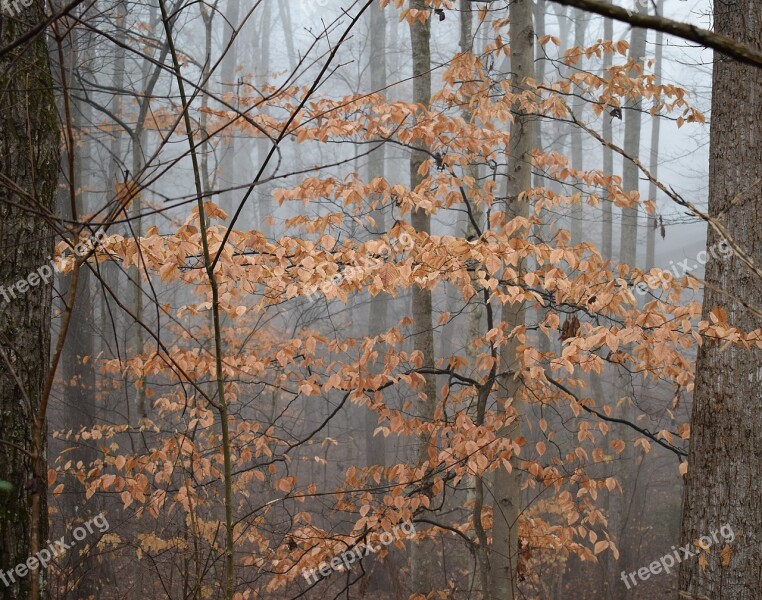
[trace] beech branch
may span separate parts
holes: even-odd
[[[546,377],[547,381],[574,399],[582,409],[604,421],[621,424],[631,428],[668,450],[676,454],[678,458],[687,457],[688,453],[684,450],[658,438],[657,435],[627,420],[608,416],[586,405],[583,400],[576,395],[567,387],[547,374],[546,372]]]

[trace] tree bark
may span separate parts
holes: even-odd
[[[691,419],[691,440],[682,519],[682,544],[691,543],[727,525],[736,533],[727,564],[722,561],[723,538],[706,553],[707,564],[703,568],[696,559],[680,562],[680,591],[714,600],[749,600],[759,598],[762,587],[762,424],[762,351],[734,345],[726,348],[706,338],[697,356],[695,391]],[[762,118],[762,71],[716,55],[714,64],[709,179],[709,215],[721,219],[731,236],[741,242],[756,264],[762,263],[762,229],[759,216],[760,186],[749,189],[762,175]],[[703,304],[703,318],[709,320],[713,307],[721,307],[727,312],[729,324],[747,331],[762,327],[762,322],[731,297],[738,296],[752,306],[762,306],[762,284],[736,256],[716,259],[710,252],[705,274],[706,287]],[[714,23],[716,31],[759,49],[762,38],[762,4],[757,0],[737,0],[731,3],[715,1]],[[722,241],[710,227],[707,243],[709,249]],[[742,202],[732,200],[744,192]]]
[[[377,92],[386,86],[386,19],[382,8],[375,2],[370,9],[370,56],[371,92]],[[378,416],[375,411],[367,410],[365,414],[366,445],[367,461],[369,465],[385,465],[385,438],[381,436],[374,436],[373,433],[378,424]],[[387,330],[389,295],[382,292],[371,298],[368,325],[368,336],[376,336]],[[383,178],[385,174],[385,146],[381,145],[369,158],[368,167],[368,180],[372,181],[377,178]],[[382,233],[386,230],[385,215],[382,209],[372,211],[376,232]]]
[[[570,137],[571,151],[571,165],[573,169],[580,171],[584,168],[583,149],[583,138],[581,128],[574,126],[571,131]],[[577,244],[583,241],[584,221],[584,206],[582,200],[578,203],[571,206],[571,223],[570,232],[572,244]],[[584,48],[587,15],[582,11],[578,9],[573,11],[574,27],[574,47],[580,49],[580,54]],[[572,110],[575,118],[582,121],[585,104],[582,89],[578,86],[572,101]],[[580,69],[585,57],[581,53],[578,65]],[[577,184],[581,187],[584,183]]]
[[[611,200],[606,193],[603,203],[602,245],[601,250],[604,259],[611,259],[613,251],[613,206]],[[609,146],[604,145],[602,150],[603,154],[603,170],[605,175],[609,176],[613,175],[613,152]],[[607,142],[611,143],[613,139],[612,132],[612,124],[613,118],[609,116],[603,116],[602,135]],[[613,40],[613,20],[606,18],[604,21],[604,40]],[[605,53],[603,60],[603,68],[605,72],[612,67],[612,57],[610,53]]]
[[[660,133],[661,118],[654,114],[652,125],[650,151],[650,164],[649,169],[654,178],[658,179]],[[647,230],[646,256],[645,269],[649,270],[654,267],[657,218],[657,214],[649,215]],[[655,38],[654,79],[655,86],[661,85],[662,79],[663,47],[663,32],[658,31]],[[656,202],[657,194],[657,188],[653,180],[649,185],[648,199]],[[658,0],[656,10],[659,15],[663,12],[664,0]],[[659,101],[658,95],[655,100]]]
[[[0,171],[20,189],[35,198],[37,206],[5,185],[0,185],[0,286],[0,378],[0,567],[3,573],[26,561],[32,548],[47,540],[46,464],[44,431],[40,448],[33,443],[34,427],[49,368],[52,289],[52,276],[45,281],[40,278],[24,292],[13,286],[50,263],[53,247],[53,232],[49,224],[37,211],[42,209],[55,213],[59,155],[59,132],[47,45],[44,36],[38,36],[26,44],[0,56],[0,159]],[[37,0],[12,17],[0,16],[0,47],[5,47],[44,19],[44,2]],[[0,599],[25,600],[45,590],[45,574],[38,571],[35,578],[4,575],[9,581],[0,586]],[[36,526],[32,526],[33,514],[38,515]],[[31,540],[34,531],[38,540]]]
[[[232,38],[240,26],[240,0],[228,0],[226,6],[226,13],[223,21],[223,39],[222,50],[225,54],[221,66],[221,91],[223,95],[233,92],[234,96],[234,105],[238,107],[239,88],[235,72],[238,61],[237,51],[238,41]],[[238,168],[239,162],[236,140],[235,129],[231,126],[223,135],[223,142],[225,146],[220,157],[220,164],[222,168],[222,175],[220,179],[224,187],[233,186],[238,180],[235,175],[240,172]],[[220,204],[230,217],[235,209],[233,192],[226,192],[221,195]]]
[[[493,492],[493,540],[489,560],[489,588],[487,596],[489,600],[514,600],[518,598],[519,520],[521,509],[520,471],[518,461],[514,460],[510,474],[506,469],[498,469],[495,473]],[[520,199],[520,195],[531,187],[531,153],[534,140],[533,121],[518,105],[514,107],[514,121],[511,125],[507,180],[507,203],[508,219],[528,213],[527,199]],[[522,91],[524,78],[534,77],[534,35],[531,0],[513,0],[510,5],[510,26],[511,70],[513,74],[512,93]],[[519,397],[521,384],[510,372],[516,369],[516,354],[519,342],[514,336],[500,351],[501,372],[508,372],[501,386],[503,391],[498,399],[499,410],[503,411],[506,401],[513,399],[513,407],[516,411],[516,420],[500,433],[500,437],[516,438],[521,435]],[[502,318],[507,332],[525,323],[525,307],[523,303],[513,305],[503,305]]]
[[[83,60],[87,63],[88,36],[82,31],[74,28],[60,41],[62,64],[53,63],[53,75],[59,94],[59,113],[71,118],[72,145],[62,150],[61,163],[67,165],[58,190],[58,214],[67,219],[77,220],[88,211],[87,193],[90,186],[87,166],[92,156],[91,140],[83,134],[83,128],[92,122],[90,105],[73,98],[71,90],[77,78],[76,74]],[[96,416],[96,392],[95,373],[92,362],[83,360],[85,356],[93,358],[94,328],[89,269],[83,268],[78,272],[70,322],[77,325],[65,337],[61,361],[63,388],[62,422],[65,430],[76,432],[94,427]],[[82,597],[97,596],[104,578],[92,554],[81,557],[69,554],[62,561],[77,582],[76,593]],[[97,513],[97,497],[90,504],[89,510],[84,510],[87,502],[84,488],[76,484],[61,499],[61,515],[66,529],[78,521],[85,521],[93,511]],[[83,439],[67,442],[74,447],[68,457],[76,464],[81,461],[86,472],[97,456],[91,442]],[[58,286],[62,298],[69,299],[74,275],[59,275]],[[66,311],[65,300],[59,306],[62,315]],[[69,115],[65,108],[68,103],[72,108]],[[72,196],[76,210],[72,209]]]
[[[637,254],[638,206],[622,209],[622,224],[620,254],[620,261],[632,266],[636,265]],[[639,95],[634,102],[624,110],[625,130],[624,151],[630,157],[635,158],[639,157],[642,118],[640,112],[642,103]],[[629,58],[635,61],[641,68],[634,67],[630,72],[630,77],[636,77],[642,74],[643,58],[645,54],[646,36],[646,30],[634,28],[631,35]],[[639,174],[638,167],[631,161],[625,160],[623,170],[623,188],[627,191],[637,191],[639,187]],[[638,12],[647,14],[647,5],[638,3]]]
[[[431,60],[430,56],[431,12],[424,0],[410,0],[409,8],[429,13],[429,17],[423,21],[417,19],[410,24],[412,58],[413,60],[413,101],[428,109],[431,98]],[[413,342],[414,349],[423,355],[423,367],[429,369],[434,368],[434,340],[432,324],[432,291],[415,285],[412,290]],[[423,542],[413,546],[412,561],[412,587],[414,592],[426,594],[431,590],[430,581],[433,559],[430,544]],[[418,401],[417,412],[421,418],[431,420],[433,416],[436,403],[436,377],[426,373],[423,391],[425,398]],[[418,170],[428,157],[425,152],[414,150],[410,157],[410,189],[414,190],[424,181]],[[411,216],[411,224],[416,231],[427,233],[431,232],[430,216],[423,209],[414,209]],[[428,458],[429,437],[424,435],[419,440],[418,456],[417,460],[420,465]]]
[[[413,101],[428,109],[431,98],[430,18],[422,22],[418,20],[410,25],[413,61]],[[434,344],[432,322],[432,296],[430,290],[415,286],[412,292],[412,309],[414,325],[414,348],[422,353],[424,358],[423,367],[430,369],[434,368]],[[427,399],[422,403],[420,412],[422,416],[431,418],[436,401],[436,381],[434,375],[426,374],[424,390]],[[415,150],[411,153],[410,164],[410,186],[413,190],[424,180],[419,173],[419,169],[428,156],[425,152]],[[411,225],[419,232],[431,233],[431,217],[422,209],[415,209],[411,216]],[[410,8],[429,11],[424,0],[410,0]]]

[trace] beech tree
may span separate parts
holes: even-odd
[[[721,340],[727,330],[760,331],[762,295],[758,265],[762,264],[759,209],[762,160],[758,145],[762,131],[761,68],[742,64],[717,52],[713,70],[708,219],[722,227],[709,226],[707,248],[731,238],[748,250],[747,261],[735,256],[728,260],[708,259],[702,316],[716,327],[706,334],[698,352],[691,430],[689,465],[684,497],[681,544],[696,545],[701,553],[697,560],[680,563],[680,592],[697,598],[722,599],[757,598],[762,580],[759,567],[762,556],[762,512],[760,488],[762,480],[762,457],[759,453],[762,387],[760,342],[725,345]],[[741,0],[733,4],[714,2],[714,31],[759,49],[762,36],[762,4],[751,0]],[[728,524],[742,541],[739,548],[726,544],[701,551],[701,538]]]
[[[36,0],[22,13],[0,16],[0,77],[0,166],[0,281],[3,285],[0,307],[0,564],[4,577],[0,595],[4,599],[40,598],[45,589],[44,573],[28,578],[5,574],[46,545],[48,522],[46,489],[47,467],[47,430],[44,405],[47,401],[50,379],[49,368],[51,328],[53,229],[50,222],[56,212],[56,192],[58,177],[59,129],[46,39],[44,35],[34,35],[22,46],[7,50],[12,43],[29,33],[44,17],[44,2]]]
[[[3,574],[40,550],[48,522],[67,541],[85,514],[103,511],[111,524],[49,562],[46,576],[21,576],[8,597],[205,599],[362,597],[515,599],[628,597],[619,573],[676,542],[680,488],[687,473],[684,544],[730,520],[736,531],[757,526],[752,516],[736,521],[741,505],[753,506],[755,464],[741,455],[741,437],[730,421],[745,418],[742,434],[752,436],[753,411],[728,390],[754,395],[759,308],[748,288],[759,274],[751,209],[760,169],[749,151],[755,131],[755,66],[757,51],[731,10],[716,34],[598,0],[479,2],[444,0],[388,0],[182,4],[160,1],[68,6],[44,20],[39,6],[11,23],[27,23],[0,44],[3,92],[13,110],[3,117],[1,199],[4,285],[55,255],[60,300],[51,320],[50,287],[39,286],[3,309],[3,372],[0,455],[3,507],[30,517],[18,526],[8,517],[1,525]],[[715,70],[716,93],[744,75],[738,126],[715,103],[710,213],[684,192],[676,169],[639,159],[641,118],[659,121],[668,145],[707,130],[701,98],[656,71],[645,34],[650,26],[729,50],[728,74]],[[655,195],[710,225],[710,248],[724,238],[733,255],[709,264],[703,308],[697,279],[666,274],[655,245],[644,267],[636,261],[638,215],[656,216]],[[682,594],[730,597],[732,586],[751,591],[754,571],[743,548],[728,543],[682,566]],[[86,255],[75,257],[71,246],[100,227],[108,233]],[[52,109],[47,51],[54,52],[59,111]],[[700,432],[688,453],[694,372],[698,383],[693,427]],[[87,323],[87,307],[96,302],[102,331]],[[731,447],[741,472],[717,459]],[[654,578],[637,590],[650,595],[662,584]],[[75,398],[99,410],[70,412]],[[64,157],[55,205],[57,155]],[[639,26],[632,30],[594,13]],[[553,3],[559,20],[543,18]],[[734,472],[743,482],[729,491]]]

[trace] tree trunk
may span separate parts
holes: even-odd
[[[661,118],[654,116],[652,126],[650,150],[650,164],[649,169],[655,179],[658,179],[660,128]],[[646,256],[645,269],[649,270],[654,267],[657,218],[656,214],[649,216],[647,230]],[[654,68],[655,86],[661,85],[663,56],[663,32],[656,31]],[[649,186],[648,199],[656,202],[657,194],[657,188],[654,182],[650,182]],[[656,10],[657,14],[663,14],[664,0],[658,0]],[[655,100],[659,101],[657,96]]]
[[[697,358],[688,473],[684,497],[681,544],[688,544],[728,525],[736,535],[725,565],[720,554],[726,542],[721,536],[705,555],[707,563],[703,568],[696,558],[680,562],[680,591],[714,600],[749,600],[759,598],[762,585],[762,488],[762,352],[758,347],[748,350],[736,345],[725,348],[706,337]],[[715,55],[710,146],[709,189],[709,215],[722,220],[732,238],[741,244],[757,265],[762,264],[762,229],[760,225],[760,191],[758,181],[762,176],[762,118],[762,70]],[[762,327],[762,322],[730,296],[737,296],[753,307],[762,307],[762,285],[736,256],[716,259],[711,252],[706,266],[703,317],[708,321],[713,307],[722,307],[727,312],[729,325],[749,331]],[[733,3],[715,2],[714,30],[759,49],[762,38],[762,4],[757,0],[737,0]],[[707,243],[709,249],[722,241],[710,227]],[[732,200],[740,194],[745,194],[741,202]]]
[[[635,267],[637,255],[638,206],[630,207],[622,210],[622,226],[620,252],[620,261]],[[642,103],[639,95],[636,100],[624,111],[625,128],[624,152],[631,158],[639,157],[642,118],[640,112]],[[646,36],[646,30],[637,28],[632,29],[629,55],[641,68],[633,68],[630,73],[631,77],[639,76],[642,72],[643,59],[645,54]],[[639,174],[638,167],[630,161],[625,159],[623,169],[623,188],[627,191],[637,191],[639,187]],[[643,14],[648,14],[648,5],[644,3],[637,3],[638,13]]]
[[[278,7],[289,60],[289,66],[292,73],[297,67],[297,55],[295,49],[293,33],[294,31],[292,24],[289,2],[278,2]]]
[[[412,58],[413,62],[413,101],[428,109],[431,98],[431,62],[430,58],[431,12],[424,0],[410,0],[410,8],[429,13],[429,18],[423,21],[417,20],[410,24]],[[413,342],[414,349],[423,355],[423,367],[431,370],[434,366],[434,341],[432,323],[432,295],[430,290],[415,285],[412,290]],[[426,594],[431,591],[431,575],[433,560],[431,544],[426,541],[413,546],[412,559],[412,588],[414,592]],[[431,374],[426,374],[423,392],[426,398],[418,401],[417,412],[422,419],[432,419],[436,402],[436,377]],[[425,152],[413,150],[410,157],[410,189],[414,191],[424,178],[417,172],[428,156]],[[417,231],[431,233],[430,216],[423,210],[414,209],[411,216],[411,224]],[[423,463],[428,457],[427,451],[429,442],[428,436],[420,436],[417,463]]]
[[[580,171],[584,168],[583,151],[583,139],[581,127],[573,126],[570,134],[571,154],[571,165],[573,169]],[[583,241],[584,221],[584,207],[581,199],[580,203],[571,206],[571,223],[570,232],[572,244],[577,244]],[[573,12],[574,24],[574,46],[581,53],[585,43],[585,33],[588,17],[585,12],[576,8]],[[582,121],[585,103],[581,87],[577,86],[576,94],[572,100],[572,110],[575,118]],[[581,68],[585,57],[581,54],[577,68]],[[583,183],[579,181],[578,186],[582,187]]]
[[[488,600],[514,600],[518,598],[519,520],[521,508],[520,472],[517,461],[513,461],[513,468],[511,472],[501,468],[495,472],[493,494],[493,540],[490,555]],[[534,140],[533,121],[517,105],[514,121],[511,125],[507,180],[508,219],[528,213],[527,200],[518,197],[531,187],[531,153]],[[531,0],[513,0],[510,5],[510,30],[511,70],[513,77],[512,92],[519,92],[523,87],[523,79],[534,76],[534,35]],[[515,421],[501,432],[500,437],[516,438],[521,435],[519,404],[520,382],[508,373],[501,384],[502,391],[497,401],[500,411],[507,400],[513,399],[513,407],[518,413]],[[525,322],[525,308],[523,303],[503,306],[502,318],[508,332]],[[519,342],[514,336],[501,350],[501,372],[508,372],[516,369],[516,353]]]
[[[611,259],[613,250],[613,218],[612,203],[607,194],[603,201],[603,210],[602,241],[601,252],[604,259]],[[609,146],[603,146],[603,173],[608,176],[613,175],[613,151]],[[613,118],[609,116],[604,116],[602,128],[602,136],[607,142],[612,143],[612,124]],[[604,19],[604,40],[612,40],[613,36],[613,21],[610,19]],[[612,64],[612,57],[610,53],[604,53],[603,66],[604,71],[611,68]]]
[[[382,90],[386,85],[386,19],[382,8],[375,2],[370,9],[371,28],[370,35],[370,56],[371,92]],[[385,465],[385,438],[381,436],[374,436],[373,433],[378,423],[378,414],[374,411],[368,409],[365,414],[366,445],[367,461],[368,465]],[[382,292],[372,297],[370,301],[368,328],[368,336],[375,336],[387,329],[389,295]],[[385,146],[381,145],[370,157],[368,164],[368,181],[385,177]],[[386,227],[383,208],[372,212],[376,232],[383,233]]]
[[[88,211],[87,192],[90,186],[87,166],[93,153],[89,137],[83,135],[83,127],[92,122],[91,106],[71,97],[71,88],[83,57],[87,63],[87,55],[80,48],[87,48],[89,39],[86,33],[74,28],[62,41],[63,64],[54,64],[54,79],[60,92],[59,102],[60,114],[67,114],[64,108],[67,102],[72,106],[71,114],[73,141],[71,148],[65,148],[61,157],[62,163],[67,165],[58,190],[58,213],[67,219],[78,219]],[[83,357],[93,357],[94,328],[89,268],[82,268],[77,275],[77,284],[71,316],[71,323],[77,325],[66,335],[61,360],[63,387],[62,423],[65,429],[76,433],[83,429],[91,429],[96,423],[96,387],[93,363]],[[103,578],[91,553],[81,558],[75,554],[66,556],[62,562],[77,583],[76,593],[84,599],[97,594]],[[69,529],[74,523],[87,520],[92,512],[98,513],[96,497],[90,504],[90,510],[85,510],[86,500],[84,488],[77,483],[62,497],[61,510],[64,526]],[[69,457],[75,464],[81,460],[85,473],[96,457],[92,442],[83,440],[67,442],[74,447]],[[73,276],[67,274],[58,277],[61,298],[69,299]],[[71,201],[72,193],[75,197],[76,215],[72,210]],[[66,309],[65,302],[60,302],[62,314]]]
[[[260,67],[257,72],[257,85],[261,87],[270,80],[271,56],[270,49],[272,10],[272,2],[266,2],[262,9],[261,33],[259,37],[259,44],[258,61]],[[255,191],[257,198],[259,227],[266,237],[273,235],[273,230],[269,223],[274,213],[274,205],[272,199],[272,189],[265,184],[260,191]],[[260,134],[256,140],[256,154],[259,164],[263,162],[269,151],[270,141]],[[260,108],[263,114],[267,114],[267,105]],[[244,228],[240,224],[238,228]]]
[[[32,598],[33,578],[42,594],[46,590],[44,573],[35,572],[36,577],[7,574],[8,570],[26,561],[32,548],[44,546],[48,529],[46,490],[46,438],[43,431],[41,448],[33,446],[33,429],[49,368],[52,289],[52,272],[49,268],[53,247],[53,233],[49,224],[38,215],[40,210],[55,212],[59,154],[59,132],[47,45],[44,36],[39,35],[0,58],[0,151],[1,171],[14,185],[35,198],[39,208],[27,198],[0,184],[0,286],[0,375],[0,569],[7,580],[0,587],[0,598],[19,600]],[[23,35],[44,19],[44,2],[37,0],[12,18],[0,17],[0,48]],[[36,527],[32,527],[33,504],[38,517]],[[16,283],[26,279],[25,292],[20,291]],[[30,531],[36,531],[37,541],[31,540]],[[35,469],[32,456],[40,456]]]
[[[235,71],[237,64],[237,52],[238,40],[233,40],[233,35],[240,26],[240,0],[227,0],[225,18],[222,22],[224,31],[222,49],[225,54],[221,66],[221,76],[222,80],[221,91],[223,96],[232,92],[234,96],[233,105],[238,108],[239,88]],[[223,141],[224,147],[220,156],[220,165],[222,169],[220,180],[223,187],[230,187],[239,181],[235,174],[242,172],[237,169],[239,161],[234,127],[229,127],[223,134]],[[220,204],[232,219],[233,212],[237,208],[234,204],[235,192],[226,192],[221,195]]]
[[[423,22],[417,20],[410,26],[413,58],[413,101],[428,108],[431,99],[430,46],[430,18]],[[414,347],[424,355],[423,367],[434,368],[434,345],[432,323],[432,296],[429,290],[414,286],[412,293],[412,310],[414,325]],[[419,414],[427,418],[431,418],[436,401],[436,381],[434,375],[426,374],[424,390],[426,397]],[[422,164],[429,156],[423,151],[412,151],[410,161],[410,187],[414,190],[424,179],[418,172]],[[423,210],[415,209],[411,216],[411,225],[419,232],[431,233],[430,216]],[[412,9],[429,11],[424,0],[411,0],[410,5]]]

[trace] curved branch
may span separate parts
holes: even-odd
[[[546,373],[546,379],[552,384],[570,396],[587,412],[596,416],[604,421],[617,423],[625,425],[637,431],[668,450],[674,453],[679,457],[688,457],[687,452],[665,441],[659,439],[651,432],[638,426],[631,422],[626,420],[607,416],[592,408],[584,404],[578,396],[561,383],[552,378]]]

